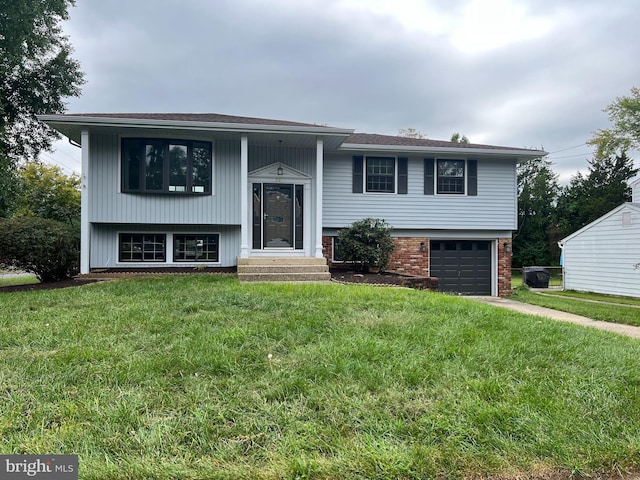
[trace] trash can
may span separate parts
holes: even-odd
[[[550,275],[548,270],[543,267],[525,267],[524,272],[524,280],[527,286],[534,288],[548,288]]]

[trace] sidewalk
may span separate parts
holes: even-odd
[[[470,298],[491,305],[522,313],[540,316],[552,319],[571,323],[582,326],[604,330],[635,338],[640,338],[640,327],[626,325],[600,321],[577,315],[534,305],[527,304],[513,300],[496,297],[485,297],[475,296]]]

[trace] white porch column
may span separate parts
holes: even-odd
[[[248,137],[245,133],[241,138],[241,173],[240,177],[241,185],[240,191],[241,199],[241,237],[240,258],[249,258],[249,231],[250,227],[249,220],[248,197]]]
[[[315,219],[315,252],[314,256],[317,258],[323,258],[322,245],[323,205],[323,138],[317,138],[316,155],[315,196],[316,200]]]
[[[90,270],[90,242],[89,201],[89,133],[86,129],[81,132],[81,238],[80,261],[80,274],[88,274]]]

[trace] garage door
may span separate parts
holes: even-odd
[[[430,241],[430,275],[439,278],[439,291],[449,292],[467,295],[491,295],[491,250],[489,241]]]

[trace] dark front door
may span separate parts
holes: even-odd
[[[303,185],[283,184],[254,183],[253,188],[253,249],[290,248],[303,249]]]
[[[264,187],[263,236],[263,244],[265,248],[289,248],[293,247],[293,224],[292,220],[293,204],[293,185],[265,184]]]
[[[489,241],[430,241],[430,275],[439,278],[439,291],[449,292],[467,295],[491,295],[491,250]]]

